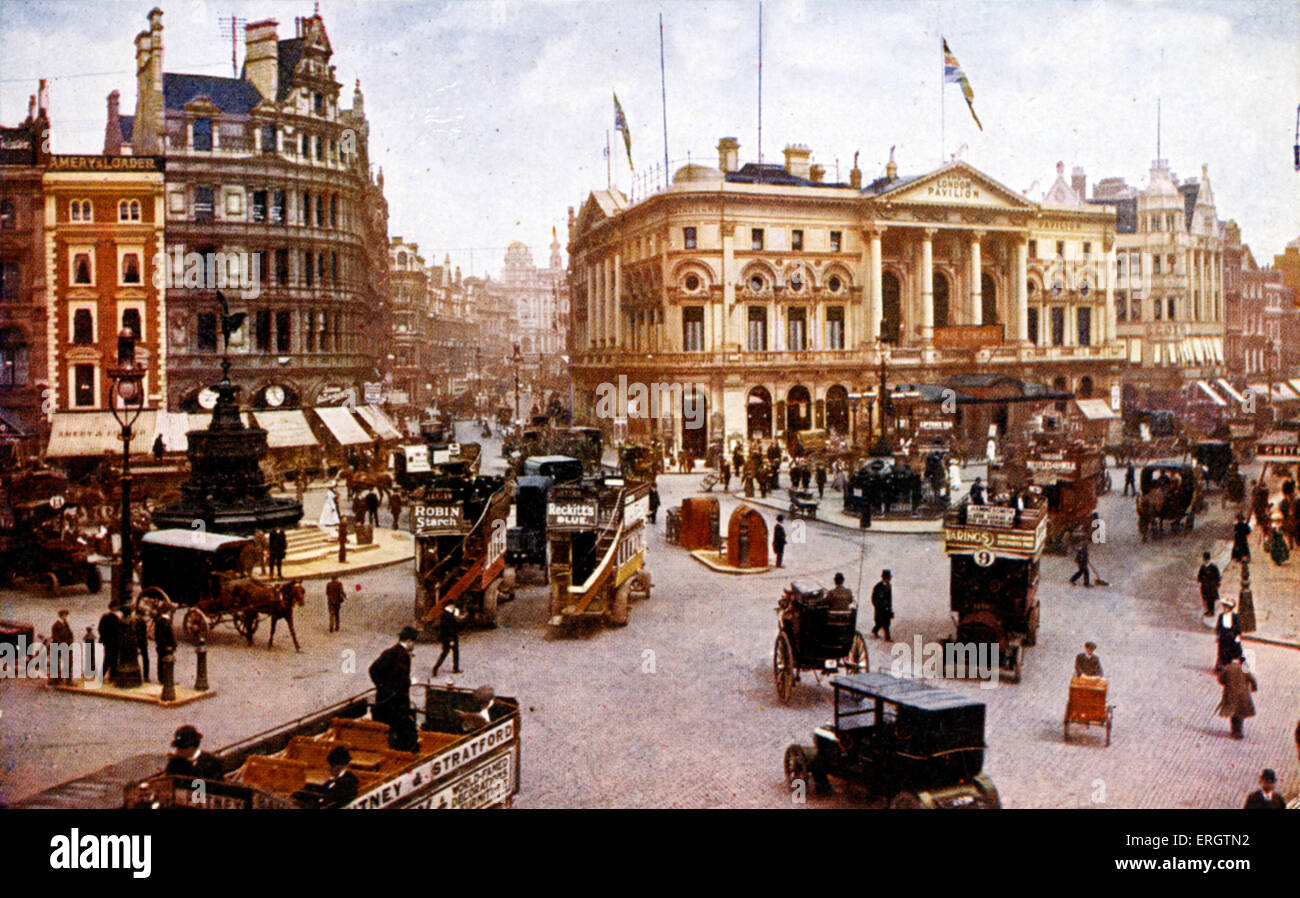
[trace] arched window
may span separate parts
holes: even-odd
[[[1094,384],[1091,376],[1085,375],[1080,379],[1078,391],[1078,396],[1083,399],[1092,398],[1094,389]]]
[[[73,318],[73,345],[94,345],[94,334],[93,317],[91,311],[83,308],[75,311]]]
[[[142,339],[141,317],[139,310],[132,308],[123,311],[122,318],[122,328],[130,331],[137,341]]]
[[[138,254],[134,253],[124,253],[123,258],[122,283],[127,284],[141,284],[140,266]]]
[[[92,283],[90,263],[90,255],[87,253],[77,253],[74,258],[74,283],[80,285],[88,285]]]
[[[838,434],[847,434],[849,429],[849,409],[848,394],[846,388],[838,384],[829,388],[826,393],[825,406],[825,414],[826,428],[828,432]]]
[[[795,432],[811,429],[811,417],[812,413],[811,398],[807,388],[801,385],[796,385],[790,389],[787,396],[786,411],[786,431]]]
[[[755,386],[749,392],[747,398],[747,438],[751,440],[761,438],[770,438],[772,434],[772,409],[771,396],[767,389],[761,386]]]

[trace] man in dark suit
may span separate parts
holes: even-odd
[[[1286,802],[1276,790],[1276,773],[1271,769],[1263,769],[1259,780],[1260,788],[1249,795],[1244,804],[1243,809],[1265,809],[1286,810]]]
[[[1096,649],[1096,644],[1089,640],[1085,645],[1085,652],[1076,656],[1074,676],[1104,677],[1101,661],[1094,653]]]
[[[776,561],[775,566],[779,568],[783,567],[783,555],[787,540],[785,529],[782,523],[784,519],[783,515],[778,515],[776,524],[773,531],[772,546]]]
[[[58,618],[52,626],[50,640],[50,678],[55,685],[66,685],[70,683],[72,650],[75,643],[75,635],[68,621],[69,610],[63,609],[58,612]]]
[[[376,696],[372,711],[372,719],[389,725],[389,744],[391,748],[413,752],[418,746],[418,738],[414,724],[409,698],[411,658],[418,632],[414,627],[406,626],[400,632],[397,643],[383,652],[370,666],[369,675],[376,688]]]
[[[1200,590],[1205,610],[1203,615],[1207,617],[1212,616],[1218,603],[1221,574],[1219,568],[1210,561],[1211,557],[1210,552],[1203,552],[1203,562],[1198,572],[1197,579],[1200,585]]]
[[[172,742],[172,749],[163,773],[169,775],[208,780],[221,780],[224,775],[224,765],[214,756],[201,750],[202,735],[194,726],[186,724],[177,729]]]
[[[460,673],[459,662],[459,634],[461,625],[466,618],[454,601],[446,604],[443,609],[439,622],[439,640],[441,644],[441,652],[432,670],[433,677],[437,675],[439,668],[450,652],[453,658],[453,673]]]
[[[330,779],[324,784],[323,795],[319,808],[324,809],[335,809],[346,808],[357,796],[359,789],[359,782],[355,774],[348,769],[351,759],[350,751],[345,747],[340,745],[331,750],[326,759],[330,769]]]
[[[1137,491],[1135,473],[1135,467],[1132,460],[1126,462],[1126,470],[1122,496],[1126,496],[1130,495],[1130,491],[1136,497]]]
[[[158,657],[160,666],[165,655],[170,654],[174,655],[177,646],[172,619],[172,615],[176,606],[168,604],[162,607],[154,622],[154,637],[156,653]]]
[[[340,628],[340,615],[341,607],[345,599],[345,591],[341,581],[335,574],[327,584],[326,591],[329,625],[328,633],[338,632]]]
[[[1071,585],[1075,585],[1079,577],[1083,577],[1085,587],[1090,587],[1089,557],[1088,544],[1088,539],[1083,539],[1076,550],[1075,559],[1077,569],[1074,575],[1070,579]]]
[[[98,629],[99,641],[104,645],[104,660],[102,666],[102,676],[106,679],[110,678],[116,670],[118,658],[117,659],[122,622],[115,605],[101,617],[98,623]]]
[[[871,599],[874,610],[874,625],[872,631],[872,636],[879,636],[879,631],[883,628],[886,641],[892,642],[890,627],[894,614],[892,610],[892,576],[890,570],[884,569],[881,575],[881,581],[877,583],[873,589]]]
[[[283,578],[282,567],[283,560],[287,554],[287,537],[283,528],[276,528],[270,533],[268,548],[270,567],[270,577]]]

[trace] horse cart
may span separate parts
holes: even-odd
[[[1068,699],[1063,721],[1063,739],[1069,741],[1069,724],[1105,727],[1105,745],[1109,747],[1115,706],[1107,703],[1108,680],[1102,677],[1074,676],[1071,680]]]
[[[1141,539],[1145,542],[1149,535],[1159,536],[1167,523],[1173,531],[1187,532],[1194,528],[1196,514],[1204,510],[1200,467],[1195,465],[1167,464],[1161,463],[1144,466],[1139,479],[1139,495],[1135,501]]]
[[[335,748],[346,747],[351,757],[348,769],[357,779],[357,795],[342,806],[351,809],[442,809],[508,807],[520,789],[520,703],[514,698],[497,695],[484,716],[472,690],[422,684],[412,687],[412,704],[418,731],[418,749],[408,752],[388,748],[388,725],[367,717],[376,693],[370,690],[214,751],[222,769],[221,778],[198,781],[191,775],[169,775],[163,772],[167,757],[159,753],[135,755],[71,781],[49,788],[16,804],[23,808],[244,809],[306,809],[322,807],[323,786],[330,776],[328,756]]]
[[[854,673],[868,670],[868,650],[864,637],[857,629],[857,601],[845,610],[832,608],[827,589],[819,584],[794,582],[785,590],[778,604],[778,630],[773,649],[773,673],[778,696],[783,703],[788,703],[801,672],[812,671],[818,680],[823,672]]]
[[[631,600],[649,598],[652,580],[645,566],[649,483],[629,483],[620,478],[607,478],[599,485],[588,482],[581,486],[556,486],[549,495],[547,509],[547,534],[550,562],[551,599],[549,627],[566,631],[583,622],[600,622],[617,626],[627,625]]]
[[[64,515],[73,510],[76,502],[67,500],[68,490],[66,479],[53,473],[39,470],[0,476],[0,585],[7,585],[17,577],[42,585],[53,595],[61,586],[73,583],[84,583],[90,593],[98,593],[102,585],[100,569],[90,561],[87,544],[64,532]]]
[[[206,640],[213,628],[229,622],[250,646],[263,615],[271,617],[271,632],[268,647],[272,647],[276,623],[283,618],[287,622],[296,651],[299,647],[293,622],[293,608],[305,604],[305,591],[298,580],[276,585],[245,574],[251,539],[196,530],[167,529],[145,533],[141,545],[141,591],[136,600],[136,611],[151,621],[167,604],[186,608],[180,622],[181,631],[192,641]]]
[[[945,676],[950,658],[968,657],[981,646],[997,647],[999,675],[1011,682],[1020,682],[1025,649],[1035,644],[1040,608],[1036,595],[1039,578],[1039,563],[1047,538],[1048,520],[1046,508],[1034,508],[1021,511],[1007,507],[964,504],[947,512],[944,519],[944,551],[950,558],[950,607],[957,622],[957,634],[944,645]]]

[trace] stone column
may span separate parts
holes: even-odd
[[[883,321],[883,302],[881,240],[881,230],[872,230],[870,237],[870,304],[868,314],[868,326],[865,332],[868,340],[875,341],[880,340]]]
[[[1027,237],[1019,236],[1014,248],[1014,286],[1016,326],[1016,340],[1022,345],[1028,344],[1028,303],[1027,280]],[[1040,322],[1040,329],[1044,323]]]
[[[921,245],[921,334],[923,343],[926,347],[933,345],[934,316],[933,289],[933,266],[932,241],[937,230],[926,228],[923,233],[923,239]]]
[[[970,251],[970,277],[971,281],[970,296],[971,308],[969,322],[974,325],[982,325],[982,275],[981,240],[984,235],[983,231],[976,231],[971,234]]]
[[[597,281],[596,276],[596,267],[589,263],[588,268],[585,294],[586,298],[586,327],[585,336],[587,348],[591,349],[595,347],[595,316]]]
[[[1102,336],[1102,345],[1108,345],[1117,338],[1117,317],[1114,296],[1114,276],[1116,260],[1113,247],[1104,247],[1105,266],[1102,276],[1104,280],[1104,305],[1101,316]]]
[[[722,288],[723,314],[726,325],[725,343],[744,344],[746,323],[738,312],[736,303],[735,286],[736,277],[734,247],[734,226],[723,223],[720,227],[720,233],[722,248]]]
[[[612,331],[612,345],[619,348],[622,343],[621,277],[621,256],[616,252],[613,263],[614,272],[613,281],[613,292],[611,308],[613,322]]]

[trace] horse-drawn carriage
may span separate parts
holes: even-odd
[[[1040,609],[1036,594],[1039,577],[1039,561],[1046,542],[1048,524],[1046,508],[1032,508],[1021,511],[1007,507],[963,504],[944,515],[944,551],[951,558],[950,607],[956,616],[957,630],[955,637],[945,643],[944,661],[950,656],[949,644],[957,648],[997,644],[1001,676],[1014,683],[1020,680],[1025,647],[1035,645]]]
[[[847,609],[833,609],[827,590],[821,584],[792,582],[778,602],[778,630],[773,651],[773,671],[778,696],[783,703],[788,703],[801,671],[813,671],[819,679],[822,672],[856,673],[868,670],[868,652],[864,637],[857,629],[857,601]]]
[[[276,623],[281,619],[286,620],[296,650],[299,646],[293,622],[293,608],[305,604],[305,591],[298,580],[276,585],[250,576],[249,552],[253,544],[248,538],[198,531],[173,529],[147,532],[141,542],[141,592],[136,601],[136,611],[152,620],[167,603],[185,608],[180,628],[192,642],[207,638],[212,628],[229,621],[250,646],[262,616],[271,617],[271,632],[267,647],[272,647]]]
[[[1146,541],[1149,534],[1160,536],[1167,522],[1173,530],[1185,531],[1193,530],[1196,514],[1204,510],[1205,505],[1201,490],[1201,473],[1198,465],[1167,464],[1161,463],[1144,466],[1139,479],[1139,495],[1135,501],[1141,540]]]

